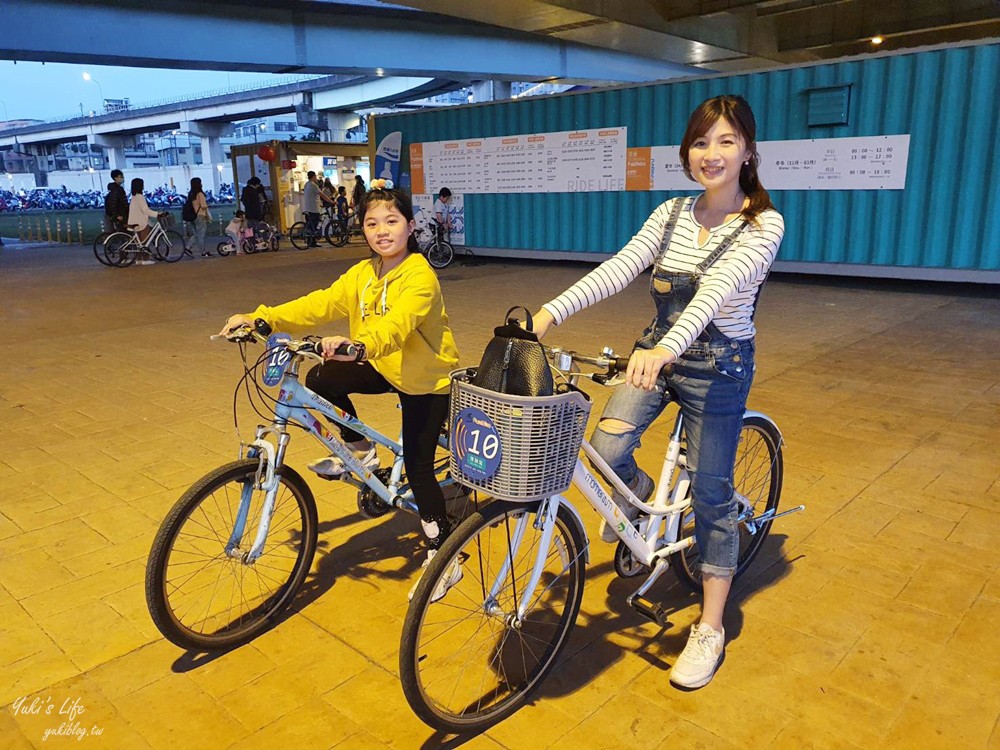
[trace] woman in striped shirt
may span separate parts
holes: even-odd
[[[669,678],[680,687],[695,688],[708,684],[721,662],[725,641],[722,618],[736,565],[739,543],[732,476],[742,419],[754,371],[754,314],[758,294],[774,260],[783,235],[783,221],[757,177],[756,123],[749,104],[739,96],[719,96],[701,103],[691,115],[679,151],[685,173],[705,189],[696,197],[670,199],[659,206],[625,247],[540,310],[534,317],[535,332],[541,337],[555,323],[623,289],[647,268],[653,266],[650,290],[657,312],[631,354],[624,384],[614,390],[592,439],[592,445],[641,501],[650,498],[654,481],[636,465],[633,455],[643,433],[674,397],[685,417],[688,467],[693,472],[692,499],[704,592],[703,612]],[[616,493],[614,499],[631,520],[639,512]],[[618,537],[602,523],[602,539],[614,542]],[[673,372],[665,377],[661,369],[673,364]]]

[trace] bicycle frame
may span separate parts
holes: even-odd
[[[635,560],[652,570],[646,580],[630,598],[629,603],[641,598],[665,570],[668,556],[693,546],[694,536],[678,540],[681,516],[691,507],[690,490],[691,481],[685,455],[681,453],[681,437],[683,430],[683,415],[678,413],[670,438],[652,504],[645,504],[621,481],[607,463],[585,439],[580,450],[605,481],[634,506],[642,509],[645,514],[637,527],[628,519],[582,460],[578,458],[571,483],[612,529],[621,541],[631,552]],[[536,515],[535,525],[542,532],[533,569],[517,604],[516,621],[522,621],[536,600],[543,592],[535,593],[547,560],[558,509],[561,505],[572,511],[586,540],[586,532],[579,513],[565,495],[555,495],[543,500]],[[510,569],[510,561],[516,557],[528,523],[529,513],[519,517],[510,543],[511,548],[486,597],[486,612],[500,615],[495,603]],[[740,517],[753,510],[749,501],[736,492]],[[769,515],[750,521],[772,520],[778,516],[769,511]],[[758,412],[747,411],[747,415],[770,419]],[[670,482],[676,470],[676,481]]]
[[[152,228],[144,243],[139,238],[139,231],[129,230],[131,234],[130,241],[120,248],[120,252],[129,252],[136,253],[151,250],[154,243],[160,236],[165,235],[165,231],[158,221]]]
[[[386,504],[414,514],[418,513],[411,489],[402,483],[403,463],[403,445],[388,438],[309,389],[298,381],[298,371],[303,355],[282,350],[276,351],[276,356],[287,355],[293,357],[281,379],[273,423],[258,426],[254,440],[247,447],[246,458],[258,459],[259,463],[254,483],[245,487],[233,531],[226,549],[227,556],[236,554],[245,528],[252,490],[257,489],[267,492],[256,538],[247,556],[247,562],[254,562],[263,551],[278,487],[277,477],[291,436],[286,429],[290,422],[300,425],[342,461],[353,474],[344,474],[342,480],[356,487],[367,486]],[[344,441],[325,427],[310,410],[317,411],[339,425],[347,427],[391,451],[395,457],[386,484],[374,472],[364,467]],[[439,482],[443,488],[455,483],[452,477],[446,477]],[[444,436],[438,439],[441,447],[448,448]]]

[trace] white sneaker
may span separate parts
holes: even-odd
[[[431,603],[436,602],[443,598],[453,586],[463,579],[464,573],[460,562],[456,559],[448,569],[445,575],[439,582],[430,599]],[[421,567],[421,571],[417,580],[411,588],[408,595],[408,600],[412,600],[418,586],[430,562],[436,554],[438,550],[428,550],[427,557]]]
[[[643,502],[647,502],[652,494],[654,487],[653,480],[644,472],[640,468],[634,481],[637,487],[631,488],[636,497]],[[634,522],[639,516],[641,511],[625,499],[626,498],[616,491],[612,494],[612,498],[629,522]],[[601,541],[612,543],[619,540],[615,530],[602,519],[599,530]]]
[[[711,680],[723,659],[725,639],[724,632],[718,632],[708,625],[701,623],[692,628],[687,644],[671,670],[669,678],[670,682],[678,686],[691,689],[703,687]]]
[[[344,463],[339,457],[331,455],[308,463],[308,469],[321,476],[333,478],[340,477],[348,471]],[[379,467],[379,460],[377,456],[375,444],[369,450],[352,451],[365,469],[374,470]]]

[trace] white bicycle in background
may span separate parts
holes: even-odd
[[[574,625],[582,598],[590,545],[581,516],[562,493],[572,484],[620,538],[614,557],[615,572],[625,579],[645,574],[645,579],[627,601],[637,612],[664,627],[669,624],[664,609],[645,595],[669,566],[692,589],[701,590],[682,414],[678,412],[651,504],[641,503],[583,437],[590,409],[589,399],[574,386],[583,377],[603,385],[612,384],[628,363],[610,350],[594,358],[556,348],[545,349],[568,385],[562,394],[533,398],[510,396],[471,385],[472,370],[452,374],[452,475],[499,499],[470,516],[453,532],[426,569],[407,612],[401,637],[400,676],[405,695],[414,712],[432,728],[453,733],[481,731],[519,710],[553,666]],[[749,411],[744,415],[733,479],[739,505],[740,548],[735,576],[743,574],[758,554],[775,518],[805,509],[803,505],[778,514],[783,472],[781,432],[765,414]],[[464,576],[437,602],[431,596],[455,562],[462,566]],[[609,485],[642,512],[633,525],[612,500]],[[580,373],[578,364],[595,366],[603,372]],[[601,481],[586,467],[595,466]]]

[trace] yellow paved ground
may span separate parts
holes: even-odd
[[[671,689],[666,677],[700,605],[667,575],[652,592],[675,622],[663,632],[624,605],[634,583],[615,578],[608,547],[595,541],[583,607],[570,646],[532,704],[486,734],[449,743],[470,748],[1000,748],[1000,458],[1000,306],[994,290],[924,284],[837,281],[774,276],[765,292],[759,317],[759,369],[750,405],[776,417],[787,440],[783,507],[805,502],[809,510],[776,525],[751,577],[738,584],[726,621],[729,640],[726,663],[708,688],[688,694]],[[146,611],[142,582],[151,540],[162,518],[187,485],[236,454],[230,400],[240,369],[236,347],[208,341],[228,314],[327,285],[360,251],[298,251],[116,270],[99,267],[87,249],[5,249],[0,262],[0,746],[142,748],[432,748],[449,742],[417,721],[404,701],[397,678],[398,639],[420,546],[415,519],[404,514],[369,522],[358,515],[352,489],[309,479],[320,507],[320,547],[313,570],[289,618],[251,644],[220,656],[184,652],[162,639]],[[464,363],[473,364],[509,304],[535,307],[581,275],[583,264],[496,262],[444,270],[441,280]],[[551,340],[591,351],[608,344],[624,351],[652,313],[643,282],[556,330]],[[359,399],[363,417],[391,432],[397,429],[392,397]],[[300,469],[317,451],[298,436],[288,461]],[[656,462],[658,440],[647,440],[640,458]],[[590,533],[596,537],[596,515],[584,507]]]

